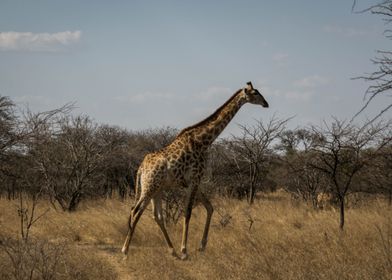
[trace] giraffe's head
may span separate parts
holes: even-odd
[[[267,102],[257,89],[253,88],[253,86],[251,82],[248,82],[246,87],[243,90],[247,102],[260,105],[266,108],[270,107],[269,106],[268,102]]]

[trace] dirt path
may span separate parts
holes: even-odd
[[[130,280],[136,278],[135,272],[136,270],[131,267],[129,263],[120,252],[121,248],[120,247],[116,247],[112,245],[101,245],[83,244],[79,244],[78,247],[87,247],[93,251],[95,251],[99,257],[100,257],[105,261],[113,268],[117,275],[116,279],[121,280]]]

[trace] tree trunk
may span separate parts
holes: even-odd
[[[80,202],[81,194],[79,191],[77,191],[73,193],[67,209],[70,213],[71,212],[75,211],[77,206],[78,206],[79,202]]]
[[[57,201],[63,211],[66,211],[67,210],[66,203],[65,203],[63,198],[58,195],[55,195],[54,199],[56,200],[54,201]]]
[[[392,189],[389,189],[388,204],[389,208],[392,204]]]
[[[12,184],[11,188],[8,188],[8,200],[15,199],[16,182],[15,178],[12,182]]]
[[[313,209],[318,209],[319,206],[317,200],[317,196],[312,195],[311,199],[312,203]]]
[[[345,221],[345,203],[344,196],[340,197],[339,195],[340,209],[340,226],[339,226],[341,230],[343,230]]]
[[[248,202],[249,204],[253,204],[255,195],[255,189],[257,173],[257,167],[255,166],[251,166],[251,168],[250,173],[251,171],[250,178],[251,176],[250,183],[250,187],[249,191]]]
[[[254,191],[254,186],[251,182],[249,193],[248,203],[251,204],[253,204],[254,200],[255,190]]]

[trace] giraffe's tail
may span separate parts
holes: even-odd
[[[140,196],[141,190],[141,184],[140,180],[141,178],[141,168],[139,168],[136,175],[135,188],[135,204],[136,204]]]

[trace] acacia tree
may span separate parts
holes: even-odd
[[[0,160],[4,159],[5,154],[7,150],[13,146],[20,138],[17,132],[17,117],[15,116],[14,109],[15,105],[9,98],[4,96],[0,96]]]
[[[304,129],[297,129],[295,130],[288,130],[283,132],[280,137],[280,148],[286,152],[283,158],[287,169],[288,175],[285,181],[286,189],[296,197],[300,197],[306,201],[310,200],[314,208],[318,207],[317,195],[321,192],[327,192],[328,185],[326,183],[324,174],[319,170],[311,167],[314,165],[318,165],[317,159],[314,155],[312,148],[319,140],[310,130]]]
[[[18,138],[17,134],[15,132],[16,121],[16,117],[14,113],[14,104],[9,98],[4,96],[0,96],[0,177],[1,191],[3,192],[7,190],[8,196],[10,199],[11,192],[15,181],[10,179],[7,175],[10,174],[10,148],[14,145]]]
[[[0,97],[0,167],[2,187],[7,189],[8,198],[14,198],[15,195],[23,191],[33,196],[38,193],[41,193],[42,185],[42,178],[38,173],[35,164],[36,159],[31,153],[31,149],[35,144],[43,141],[53,134],[55,129],[53,124],[59,116],[68,114],[72,110],[73,104],[67,104],[59,108],[48,111],[36,113],[31,112],[28,108],[25,109],[16,107],[12,101],[6,97]]]
[[[15,197],[17,188],[20,189],[19,184],[17,181],[22,174],[18,172],[20,166],[25,165],[22,163],[16,162],[21,160],[22,156],[20,148],[27,135],[28,135],[23,122],[17,117],[17,108],[9,97],[0,96],[0,181],[1,191],[6,191],[8,198]]]
[[[50,135],[36,144],[31,151],[35,156],[37,168],[39,169],[45,181],[46,192],[60,205],[63,210],[74,211],[84,195],[93,194],[92,189],[99,190],[93,185],[93,180],[106,147],[98,143],[95,138],[95,134],[97,127],[89,118],[84,116],[72,117],[67,116],[58,120],[55,125],[59,127],[59,131],[54,135]]]
[[[366,185],[367,186],[363,186],[364,190],[367,191],[382,193],[388,195],[388,205],[391,206],[392,204],[392,145],[388,145],[371,154],[372,158],[370,162],[371,162],[364,172],[363,176],[363,180]],[[368,189],[371,188],[371,190]]]
[[[132,176],[133,172],[132,165],[132,155],[128,150],[129,138],[129,134],[126,130],[113,126],[103,125],[98,127],[95,133],[95,140],[99,146],[103,148],[104,151],[98,165],[96,174],[92,180],[95,187],[101,191],[103,195],[105,195],[112,198],[113,192],[117,191],[120,198],[124,198],[129,192],[133,182]]]
[[[251,126],[240,126],[242,132],[242,136],[233,136],[227,143],[230,160],[235,163],[235,171],[243,182],[247,185],[247,199],[249,204],[253,204],[257,188],[260,188],[263,180],[265,180],[274,155],[272,151],[272,145],[278,138],[285,128],[285,126],[289,119],[281,120],[274,116],[266,123],[262,122],[261,120],[257,121],[255,125]]]
[[[317,159],[317,163],[310,165],[315,169],[320,171],[325,175],[340,206],[340,229],[344,229],[345,217],[345,198],[351,187],[354,180],[369,161],[369,157],[364,155],[365,150],[376,147],[375,152],[391,141],[390,137],[385,137],[385,133],[390,125],[381,123],[359,127],[352,124],[335,119],[331,124],[324,122],[322,126],[312,126],[311,131],[319,141],[315,142],[312,148],[314,155]]]

